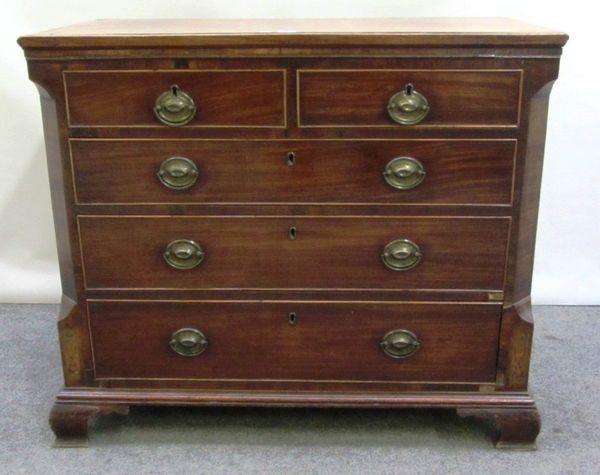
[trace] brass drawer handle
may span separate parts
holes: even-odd
[[[184,157],[175,156],[164,160],[161,164],[157,175],[161,183],[169,189],[178,190],[188,189],[196,183],[199,173],[197,166],[192,160]]]
[[[393,95],[389,100],[387,106],[388,113],[391,119],[400,124],[405,125],[412,125],[417,124],[423,120],[427,115],[430,109],[428,101],[424,95],[416,91],[411,83],[407,83],[403,90]]]
[[[412,356],[419,350],[421,343],[415,334],[408,330],[402,329],[398,329],[389,332],[385,335],[380,342],[380,346],[385,354],[393,358],[406,358]]]
[[[406,271],[415,267],[421,260],[423,255],[418,245],[412,241],[407,239],[399,239],[390,242],[386,245],[381,256],[383,263],[389,268],[395,271]]]
[[[413,189],[423,182],[426,174],[423,164],[418,160],[411,157],[404,156],[402,157],[397,157],[388,162],[383,173],[385,181],[392,187],[397,189],[406,190]]]
[[[176,269],[190,269],[195,267],[201,263],[204,259],[205,253],[199,244],[194,241],[181,239],[170,242],[163,254],[165,261],[172,267]]]
[[[207,349],[208,345],[208,340],[202,331],[192,328],[181,328],[173,333],[169,342],[171,349],[176,353],[183,356],[190,357],[199,355]]]
[[[196,114],[197,109],[192,98],[188,94],[181,90],[178,85],[171,85],[169,90],[161,94],[155,101],[154,112],[159,121],[169,126],[181,126],[190,122]]]

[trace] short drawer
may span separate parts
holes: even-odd
[[[178,104],[171,105],[164,103],[164,110],[173,109],[172,115],[164,115],[167,120],[185,120],[184,114],[191,99],[195,108],[191,118],[183,127],[285,127],[285,70],[232,70],[140,71],[66,71],[64,77],[68,108],[69,125],[80,127],[170,127],[159,119],[155,111],[156,101],[163,93],[166,100],[176,85],[175,93],[183,102],[184,112],[174,111]]]
[[[516,140],[388,140],[250,141],[188,140],[171,141],[149,140],[71,140],[71,150],[78,203],[101,204],[172,203],[305,203],[507,205],[511,204],[514,160]]]
[[[365,70],[298,70],[298,83],[299,125],[305,127],[405,127],[392,119],[388,110],[388,104],[393,95],[409,89],[408,93],[419,93],[427,101],[428,111],[423,119],[408,127],[472,127],[517,126],[519,122],[519,114],[522,72],[518,70]],[[407,105],[396,101],[395,105],[408,110],[403,116],[411,120],[419,119],[421,114],[409,111],[415,106],[420,111],[421,102]]]
[[[91,301],[89,305],[90,327],[94,356],[96,377],[100,379],[131,378],[161,378],[223,380],[281,380],[342,381],[494,382],[495,378],[500,306],[488,304],[338,303],[260,302],[147,302]]]
[[[447,218],[439,217],[266,217],[240,216],[196,217],[173,216],[115,217],[79,216],[79,226],[86,284],[88,288],[207,289],[456,289],[502,290],[503,284],[510,218],[458,217]]]

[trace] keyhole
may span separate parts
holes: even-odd
[[[407,83],[405,87],[405,90],[407,95],[411,95],[413,91],[414,88],[412,84],[411,83]]]
[[[287,162],[289,166],[294,166],[296,162],[296,156],[295,152],[288,152],[287,157]]]
[[[291,325],[296,325],[298,318],[296,312],[290,312],[288,315],[288,323]]]
[[[172,95],[177,96],[179,88],[179,86],[177,85],[172,85],[171,87],[171,91]]]
[[[296,240],[297,238],[297,229],[295,226],[291,226],[288,231],[288,235],[290,240]]]

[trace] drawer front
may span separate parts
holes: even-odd
[[[390,116],[387,108],[388,102],[393,95],[404,90],[406,84],[412,84],[414,90],[424,96],[430,109],[422,122],[408,127],[427,127],[462,126],[466,127],[509,126],[518,126],[521,83],[521,70],[515,70],[305,70],[298,70],[298,83],[299,125],[306,127],[354,127],[358,126],[381,127],[407,127],[397,124]]]
[[[285,127],[285,70],[205,70],[201,71],[135,71],[131,72],[109,71],[65,72],[65,85],[68,103],[68,118],[71,126],[86,127],[168,127],[157,118],[154,110],[156,99],[175,85],[192,99],[197,113],[184,127]]]
[[[77,196],[79,203],[309,203],[456,204],[507,205],[511,203],[513,171],[516,140],[504,140],[290,141],[229,141],[207,140],[157,141],[73,140],[71,148]],[[183,157],[191,161],[195,170],[182,162],[188,177],[173,177],[168,169],[171,157]],[[394,176],[408,159],[398,157],[409,157],[421,164],[423,170],[409,169],[409,176],[402,177]],[[166,182],[158,173],[168,173]]]
[[[502,290],[510,218],[440,218],[417,217],[405,218],[385,217],[371,218],[349,217],[166,217],[79,217],[80,233],[87,288],[211,289],[457,289]],[[396,271],[385,265],[382,255],[387,246],[387,265],[416,265],[408,270]],[[181,255],[185,266],[202,261],[193,268],[175,269],[166,260],[177,265],[176,255]],[[195,241],[200,250],[188,243],[168,245],[179,240]],[[411,240],[415,245],[406,242],[389,246],[387,244],[403,239]]]
[[[89,303],[91,334],[97,378],[171,378],[221,380],[242,379],[283,380],[493,382],[495,378],[500,305],[340,303],[310,303],[288,302],[269,303],[227,302],[136,302],[94,301]],[[383,350],[381,340],[386,341],[388,351],[403,358],[389,357]],[[181,329],[191,329],[201,333],[177,332]],[[295,313],[294,325],[290,323],[290,312]],[[175,351],[184,351],[189,356],[183,356]]]

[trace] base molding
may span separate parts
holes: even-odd
[[[411,392],[401,393],[343,392],[220,391],[131,389],[65,388],[57,396],[56,402],[50,414],[50,425],[57,438],[56,447],[85,446],[87,442],[88,422],[91,417],[100,414],[114,413],[126,415],[131,405],[158,406],[229,406],[260,407],[332,407],[365,408],[438,408],[455,409],[460,417],[472,417],[493,422],[496,431],[495,442],[497,448],[535,449],[535,440],[540,428],[540,419],[533,398],[526,393]]]
[[[492,392],[488,393],[466,392],[405,392],[401,393],[383,392],[353,392],[265,391],[183,390],[174,391],[153,389],[109,389],[87,388],[64,388],[57,396],[57,403],[121,404],[132,405],[190,405],[295,407],[373,407],[406,408],[415,407],[429,408],[490,407],[536,408],[533,398],[526,393]]]

